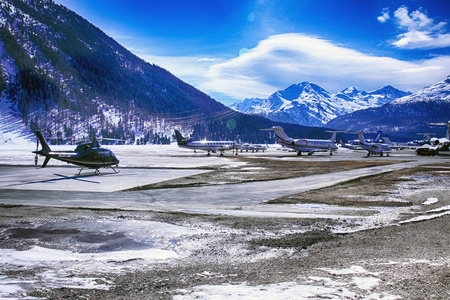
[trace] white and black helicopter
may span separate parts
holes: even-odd
[[[338,147],[335,143],[336,136],[339,131],[332,131],[332,135],[330,139],[326,140],[314,139],[294,139],[290,137],[285,133],[283,128],[279,126],[273,126],[272,128],[266,129],[260,129],[266,131],[274,131],[277,137],[277,142],[281,145],[285,147],[290,148],[297,151],[297,155],[301,155],[302,152],[307,152],[309,156],[316,152],[323,152],[330,151],[330,155],[332,155],[332,152],[338,150]]]
[[[178,130],[175,130],[175,134],[177,139],[178,146],[182,148],[193,149],[194,151],[199,150],[208,151],[207,155],[209,156],[211,152],[215,153],[215,152],[219,151],[221,156],[223,156],[223,152],[229,150],[236,150],[236,155],[238,155],[237,150],[241,150],[243,145],[237,141],[206,141],[208,140],[200,141],[196,141],[192,139],[188,138],[184,138]]]
[[[99,168],[111,168],[116,173],[120,172],[114,168],[118,167],[119,161],[111,150],[101,147],[99,141],[95,138],[88,142],[79,145],[72,151],[52,151],[40,131],[36,131],[36,135],[38,139],[37,150],[32,152],[36,154],[36,165],[38,155],[46,156],[42,168],[45,168],[51,158],[79,166],[81,167],[77,175],[80,175],[82,170],[86,168],[89,169],[95,169],[95,174],[100,174]],[[38,151],[40,141],[42,149]]]

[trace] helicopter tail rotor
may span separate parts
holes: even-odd
[[[37,167],[38,163],[38,154],[37,154],[39,146],[39,140],[37,137],[36,149],[35,154],[36,152],[35,159],[35,164]]]
[[[38,155],[42,155],[46,157],[43,166],[42,164],[43,169],[47,164],[51,157],[50,156],[49,152],[51,152],[51,150],[40,131],[36,131],[36,135],[38,139],[37,142],[37,146],[36,151],[34,151],[32,152],[36,154],[35,161],[36,166],[38,163]],[[38,150],[39,146],[39,142],[40,142],[42,146],[42,150]]]

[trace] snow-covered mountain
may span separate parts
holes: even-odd
[[[294,123],[309,126],[322,126],[331,120],[339,116],[350,113],[354,111],[382,105],[404,96],[411,94],[396,89],[391,86],[387,86],[372,92],[359,91],[354,87],[348,88],[336,94],[331,94],[316,84],[309,82],[303,82],[298,84],[294,84],[285,89],[276,92],[266,99],[254,98],[243,100],[232,105],[231,108],[249,114],[255,114],[263,116],[275,121]]]
[[[190,127],[192,122],[186,112],[193,112],[209,120],[219,112],[226,116],[235,112],[179,79],[166,70],[137,57],[99,29],[80,16],[51,0],[2,0],[0,7],[0,91],[2,115],[11,113],[22,122],[29,131],[41,130],[47,137],[69,139],[83,135],[91,135],[149,142],[163,135],[170,137],[173,132],[174,120],[188,120],[180,126]]]
[[[387,131],[405,131],[428,132],[436,132],[436,129],[431,129],[427,128],[426,123],[435,122],[448,122],[450,119],[450,76],[444,80],[426,87],[413,94],[403,97],[379,107],[362,110],[338,117],[330,121],[327,125],[329,127],[355,131],[370,131],[378,128]]]

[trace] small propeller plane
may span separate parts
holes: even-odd
[[[330,139],[326,140],[314,139],[295,139],[288,137],[283,128],[279,126],[273,126],[272,128],[266,129],[262,129],[260,130],[267,131],[271,130],[274,131],[278,139],[278,143],[285,147],[290,148],[297,151],[297,155],[301,155],[302,152],[308,152],[308,155],[311,155],[315,152],[323,152],[330,151],[330,155],[332,155],[332,152],[338,150],[338,148],[334,141],[335,141],[336,137],[338,131],[332,131],[332,135]]]
[[[227,150],[235,150],[242,149],[242,144],[236,141],[195,141],[191,139],[184,138],[178,130],[175,130],[175,134],[177,139],[178,146],[184,148],[196,150],[200,150],[207,151],[209,156],[211,152],[215,153],[216,151],[220,151],[220,156],[223,156],[223,152]],[[237,156],[237,150],[236,153]]]
[[[100,174],[99,169],[103,167],[106,168],[111,168],[115,173],[119,173],[113,166],[118,167],[119,161],[111,150],[101,148],[100,144],[96,138],[94,138],[89,142],[84,143],[77,146],[74,151],[52,151],[40,131],[36,131],[36,135],[38,139],[38,144],[41,143],[43,149],[34,151],[32,152],[36,154],[36,165],[37,163],[37,156],[40,155],[45,156],[45,160],[41,168],[45,168],[51,158],[66,162],[81,167],[77,175],[80,175],[82,170],[86,168],[91,169],[95,169],[95,174]]]

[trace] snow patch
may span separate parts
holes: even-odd
[[[178,290],[178,295],[174,295],[173,299],[177,300],[192,299],[224,299],[232,297],[234,299],[309,299],[314,298],[339,299],[354,298],[356,294],[347,289],[342,287],[336,288],[319,285],[299,284],[295,282],[285,282],[265,285],[251,286],[245,283],[234,285],[229,284],[217,285],[206,285],[198,286],[188,289],[184,289]]]
[[[429,205],[437,203],[439,201],[438,198],[429,198],[422,204],[425,205]]]

